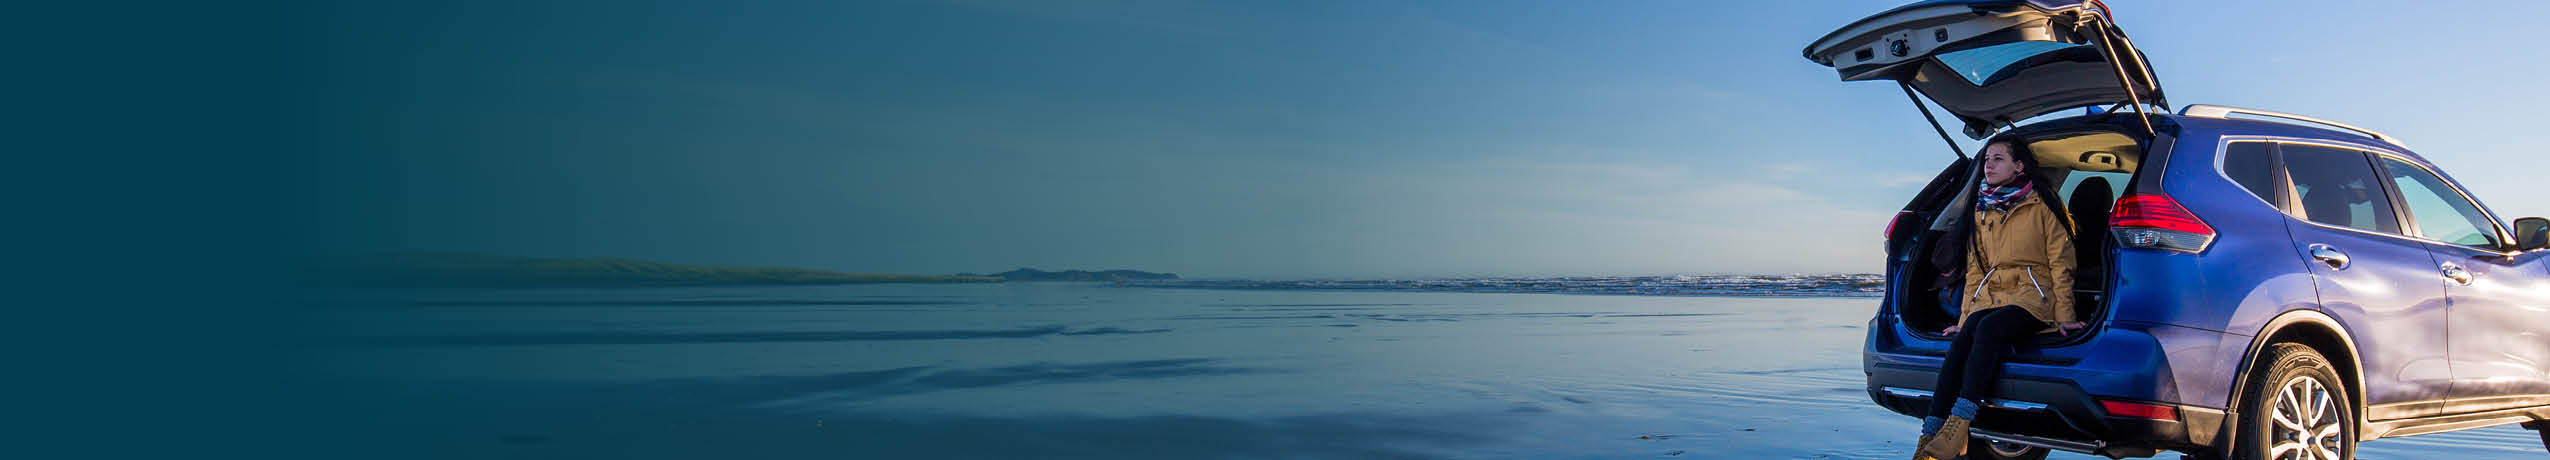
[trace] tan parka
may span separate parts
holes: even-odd
[[[1972,214],[1974,233],[1966,264],[1965,293],[1958,324],[1964,324],[1967,317],[1979,311],[2007,305],[2019,306],[2050,326],[2038,333],[2055,332],[2054,324],[2077,321],[2073,303],[2073,274],[2076,262],[2072,233],[2066,219],[2058,215],[2033,191],[2005,211],[1978,210]]]

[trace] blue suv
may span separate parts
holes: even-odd
[[[1887,293],[1870,325],[1863,356],[1869,394],[1877,404],[1910,417],[1925,412],[1957,312],[1941,290],[1956,291],[1954,248],[1969,218],[1978,170],[1923,100],[1946,111],[1970,139],[2013,138],[2028,144],[2055,193],[2077,236],[2076,306],[2091,327],[2083,334],[2043,335],[2015,350],[1975,428],[1972,458],[2041,458],[2053,449],[2123,458],[2177,450],[2197,458],[2351,459],[2356,442],[2518,423],[2538,431],[2550,424],[2550,220],[2523,217],[2506,225],[2438,168],[2388,135],[2332,121],[2262,110],[2191,104],[2173,113],[2147,61],[2097,1],[1920,1],[1853,22],[1807,46],[1806,58],[1837,70],[1844,81],[1893,80],[1958,154],[1886,227]]]

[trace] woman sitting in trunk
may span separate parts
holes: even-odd
[[[1943,332],[1955,338],[1938,376],[1931,409],[1923,424],[1923,434],[1915,459],[1953,459],[1964,454],[1969,438],[1968,430],[1982,402],[1988,399],[2010,345],[2041,333],[2069,334],[2082,327],[2073,310],[2074,245],[2069,224],[2039,195],[2054,191],[2044,180],[2028,172],[2037,167],[2034,155],[2014,139],[2000,139],[1986,145],[1981,158],[1983,181],[1975,198],[1976,208],[1972,214],[1973,237],[1967,250],[1960,320]]]

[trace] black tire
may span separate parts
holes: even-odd
[[[2260,362],[2266,364],[2254,370],[2241,392],[2243,396],[2237,428],[2239,444],[2232,453],[2234,459],[2274,460],[2279,459],[2315,459],[2338,460],[2351,459],[2355,446],[2355,416],[2342,379],[2325,357],[2308,346],[2291,343],[2278,343],[2264,349]]]
[[[1970,440],[1965,458],[1969,460],[2042,460],[2050,454],[2050,449],[2014,444],[1996,442],[1977,437]]]

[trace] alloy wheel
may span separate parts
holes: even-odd
[[[2338,460],[2346,435],[2340,410],[2328,387],[2315,376],[2306,374],[2287,380],[2276,394],[2271,415],[2269,458],[2277,460]]]

